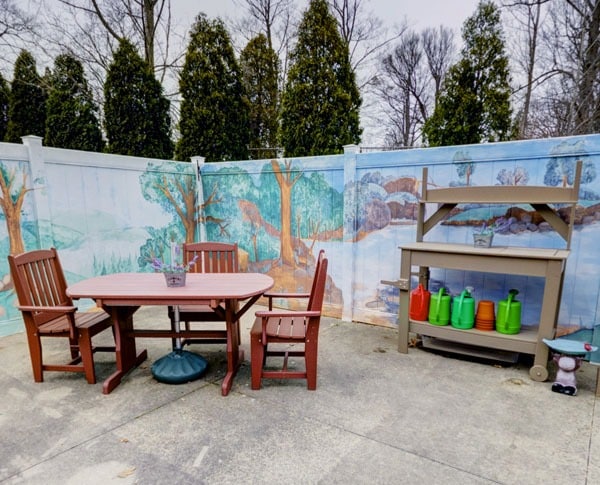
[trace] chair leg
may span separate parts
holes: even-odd
[[[261,386],[261,381],[264,358],[264,347],[261,341],[261,332],[255,332],[253,328],[251,332],[251,389],[256,390],[260,390]]]
[[[312,342],[306,342],[305,347],[305,361],[307,380],[307,386],[308,390],[316,390],[317,384],[317,342],[316,341]]]
[[[69,338],[69,339],[71,358],[74,359],[78,358],[80,354],[78,339],[76,338]]]
[[[84,328],[80,329],[79,340],[79,347],[83,366],[87,382],[90,384],[95,384],[96,380],[93,356],[93,351],[91,338],[88,329]]]
[[[34,380],[36,382],[43,382],[43,370],[42,347],[40,337],[39,335],[27,332],[27,336],[31,362]]]

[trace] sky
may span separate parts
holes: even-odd
[[[415,30],[419,31],[427,27],[436,27],[442,24],[455,30],[456,36],[460,38],[460,30],[464,21],[468,17],[474,13],[479,0],[362,0],[366,12],[371,12],[390,26],[401,23],[405,19]],[[235,17],[241,8],[232,0],[172,0],[172,8],[175,15],[182,20],[189,19],[190,26],[197,14],[202,11],[210,17],[221,16],[225,21],[227,17]],[[296,0],[302,11],[306,8],[307,0]],[[238,0],[238,5],[243,3],[243,0]]]

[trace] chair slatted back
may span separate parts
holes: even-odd
[[[8,260],[15,289],[20,305],[25,306],[73,306],[72,301],[66,293],[67,283],[55,248],[32,251],[18,255],[9,255]],[[34,314],[35,323],[39,325],[57,317],[55,313],[41,311]]]
[[[238,250],[237,244],[233,244],[217,242],[201,242],[197,243],[186,243],[183,247],[183,252],[184,264],[190,261],[196,256],[198,256],[196,263],[190,268],[190,272],[201,273],[235,273],[239,272]]]
[[[325,284],[327,269],[327,262],[324,257],[325,253],[324,250],[320,250],[318,256],[314,275],[309,299],[307,307],[307,310],[316,310],[320,311],[322,307]],[[321,267],[325,259],[324,276],[325,280],[323,280],[323,289],[320,293],[320,301],[318,301],[319,293],[319,288],[316,287],[319,283],[319,279],[321,272]]]
[[[314,279],[314,288],[310,296],[307,310],[312,311],[321,311],[323,304],[326,285],[328,261],[328,258],[323,258],[318,266]]]

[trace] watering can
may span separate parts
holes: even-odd
[[[409,315],[409,319],[423,321],[427,320],[430,303],[430,299],[431,293],[425,289],[423,285],[419,283],[418,287],[413,290],[410,295]]]
[[[514,289],[509,290],[509,295],[507,299],[499,301],[496,322],[496,329],[499,333],[508,334],[515,334],[519,333],[521,325],[521,302],[515,300],[515,296],[518,294],[518,290]]]
[[[437,293],[431,295],[430,300],[429,312],[428,319],[431,324],[440,326],[449,324],[450,318],[450,306],[451,298],[449,294],[445,294],[445,288],[442,287]]]
[[[473,328],[475,321],[475,302],[471,295],[472,288],[465,288],[460,295],[453,298],[452,307],[452,312],[451,325],[456,328],[461,329],[468,329]]]

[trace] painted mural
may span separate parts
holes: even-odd
[[[251,268],[262,272],[302,264],[307,247],[311,254],[325,248],[330,259],[332,279],[343,292],[333,303],[342,306],[353,320],[392,326],[396,324],[398,308],[398,289],[381,282],[398,279],[400,259],[399,244],[415,241],[417,208],[422,186],[422,166],[429,166],[428,187],[507,185],[572,185],[575,161],[584,161],[579,201],[571,244],[572,254],[568,262],[559,323],[564,332],[592,325],[598,314],[600,285],[594,253],[595,240],[600,230],[599,136],[388,152],[274,161],[254,161],[205,165],[202,174],[205,190],[216,187],[223,203],[212,207],[210,214],[215,219],[228,221],[226,237],[241,243],[250,253]],[[472,244],[472,233],[484,224],[498,226],[493,244],[531,247],[564,248],[567,244],[531,207],[508,204],[488,205],[459,205],[450,216],[427,235],[426,240],[455,243]],[[523,325],[537,325],[544,282],[542,278],[432,269],[432,291],[445,286],[453,296],[467,287],[473,288],[475,298],[498,301],[507,297],[510,289],[517,288],[524,308]],[[291,254],[286,260],[282,243],[290,240]],[[286,174],[287,187],[282,187],[279,173]],[[287,200],[292,200],[291,209],[285,217]],[[221,236],[213,230],[208,238]],[[355,166],[348,168],[350,158]]]
[[[299,292],[310,292],[318,252],[323,244],[343,241],[343,174],[315,166],[315,158],[302,164],[286,159],[219,167],[214,172],[210,169],[218,164],[206,164],[202,179],[204,192],[213,194],[218,203],[204,205],[204,214],[207,239],[237,242],[245,257],[248,271],[267,273],[275,279],[274,291]],[[340,316],[343,303],[342,293],[329,273],[326,290],[327,296],[324,306],[330,315]],[[290,308],[305,306],[305,301],[291,301]]]
[[[593,326],[600,311],[600,264],[596,242],[600,236],[600,134],[579,137],[388,152],[361,153],[349,149],[342,155],[270,160],[258,160],[201,164],[185,163],[43,148],[40,140],[26,149],[19,145],[0,143],[0,218],[0,248],[5,256],[0,258],[0,335],[18,331],[16,304],[5,255],[51,245],[58,248],[69,283],[91,276],[121,271],[151,271],[152,257],[168,258],[171,241],[213,240],[239,243],[242,269],[271,274],[279,291],[309,291],[317,253],[324,248],[329,259],[325,309],[328,315],[379,325],[395,326],[398,312],[398,289],[381,282],[398,279],[401,244],[415,241],[417,208],[423,182],[429,187],[472,185],[572,185],[575,160],[585,163],[558,324],[565,329]],[[461,205],[427,235],[426,240],[471,244],[473,229],[502,220],[502,226],[493,239],[496,245],[564,248],[566,243],[527,205]],[[517,288],[524,308],[523,325],[535,325],[544,285],[540,278],[469,272],[432,269],[432,291],[444,285],[453,296],[469,285],[476,299],[504,299],[511,288]],[[422,167],[428,166],[429,180],[422,181]]]
[[[151,260],[155,257],[167,257],[170,253],[170,241],[184,242],[194,240],[197,234],[199,208],[197,204],[196,171],[192,164],[155,161],[142,163],[138,160],[126,170],[119,170],[117,180],[114,168],[86,167],[89,160],[83,159],[77,164],[46,164],[44,176],[33,180],[30,164],[26,162],[0,160],[0,203],[4,225],[2,233],[2,252],[6,255],[49,246],[58,248],[68,282],[72,283],[87,277],[117,272],[151,271]],[[0,318],[9,321],[20,319],[6,257],[0,259],[1,284],[0,289]],[[48,204],[52,220],[40,219],[35,204],[34,194],[38,196],[37,202]],[[5,328],[0,334],[13,333]],[[84,302],[84,306],[91,306],[93,302]]]

